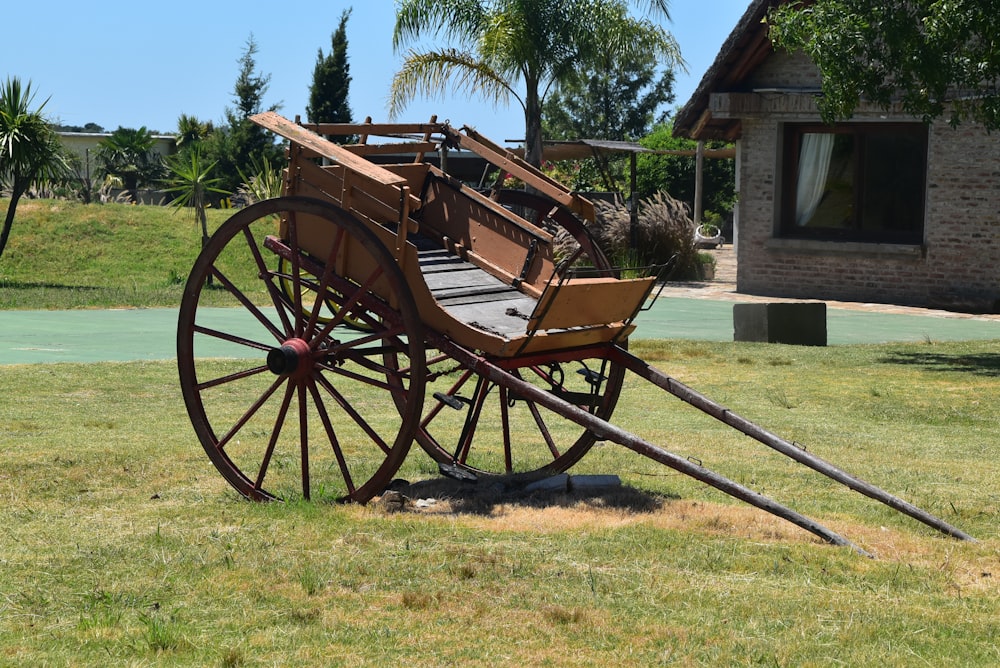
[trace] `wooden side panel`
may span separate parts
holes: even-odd
[[[405,179],[406,183],[409,187],[412,194],[417,198],[421,196],[430,167],[427,163],[419,162],[414,162],[410,163],[390,164],[383,165],[383,168],[392,173]],[[420,206],[419,201],[414,206]]]
[[[528,325],[529,330],[551,330],[623,322],[634,314],[648,293],[656,277],[622,280],[611,278],[592,278],[568,280],[560,285],[553,283],[549,285],[541,297]]]
[[[424,200],[420,217],[422,230],[447,240],[448,246],[509,285],[524,274],[523,281],[525,291],[534,296],[540,295],[546,283],[553,273],[552,236],[543,230],[535,227],[492,201],[457,190],[440,179],[430,179]]]
[[[419,199],[411,194],[404,177],[398,177],[400,185],[387,185],[367,179],[347,170],[342,165],[319,166],[307,159],[294,155],[286,179],[286,194],[297,195],[326,199],[349,211],[360,219],[381,226],[396,226],[402,212],[406,215],[420,204]],[[328,254],[332,241],[329,237],[329,226],[317,225],[310,221],[299,221],[300,246],[316,257],[323,258]],[[395,243],[389,248],[394,248],[399,244]],[[283,226],[282,235],[286,234]]]

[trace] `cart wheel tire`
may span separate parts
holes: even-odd
[[[392,254],[373,231],[342,209],[324,201],[300,197],[283,197],[258,203],[237,212],[222,225],[203,248],[187,281],[179,313],[177,349],[181,389],[192,425],[210,460],[234,488],[249,499],[262,501],[294,498],[366,501],[384,490],[402,463],[418,429],[424,396],[425,358],[422,324],[411,292]],[[329,261],[310,256],[298,247],[297,238],[329,239]],[[338,302],[325,323],[319,322],[324,298]],[[349,313],[371,331],[361,332],[342,325]],[[278,272],[275,252],[287,260],[291,271]],[[339,275],[335,265],[351,265],[351,276]]]
[[[426,385],[427,409],[416,438],[422,448],[440,464],[464,469],[478,475],[513,475],[536,478],[566,471],[583,457],[598,440],[593,433],[538,404],[518,397],[465,367],[440,375],[434,374],[436,364],[430,369],[432,381]],[[610,419],[620,396],[625,374],[624,366],[602,358],[563,352],[556,357],[550,353],[535,359],[493,361],[505,367],[512,375],[553,393],[604,420]],[[446,367],[450,361],[441,361],[439,366]]]

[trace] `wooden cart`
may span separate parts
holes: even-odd
[[[953,536],[968,536],[905,502],[871,486],[736,415],[627,353],[626,342],[662,268],[622,279],[590,235],[586,224],[594,218],[594,205],[467,127],[459,131],[444,123],[301,126],[269,111],[251,119],[289,141],[283,196],[240,209],[213,235],[194,265],[181,304],[178,331],[178,360],[182,391],[196,434],[216,467],[238,492],[253,500],[319,496],[365,502],[386,489],[415,440],[445,473],[474,479],[487,474],[542,476],[567,470],[599,439],[616,442],[801,526],[831,543],[848,544],[843,538],[786,507],[609,423],[628,370],[802,463]],[[481,191],[449,175],[447,163],[460,149],[485,159],[497,175],[521,181],[527,189]],[[336,145],[324,136],[355,136],[354,144]]]

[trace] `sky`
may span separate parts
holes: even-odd
[[[311,3],[233,2],[174,0],[168,3],[109,0],[94,5],[57,0],[40,5],[29,2],[10,2],[0,17],[0,78],[17,76],[24,82],[31,80],[36,105],[49,98],[43,112],[51,121],[80,126],[93,122],[110,131],[120,126],[174,133],[181,113],[220,124],[227,107],[235,107],[232,92],[239,70],[239,62],[251,33],[258,46],[257,71],[272,78],[264,99],[265,106],[281,104],[279,112],[290,118],[304,114],[318,50],[329,53],[331,37],[345,8],[353,8],[347,27],[351,81],[350,106],[356,121],[370,116],[376,121],[387,121],[387,99],[390,83],[404,56],[393,52],[391,38],[395,13],[393,0],[331,1]],[[689,71],[676,73],[675,106],[685,104],[748,5],[750,0],[673,0],[668,28],[678,41]],[[415,98],[397,121],[427,121],[433,113],[456,126],[470,125],[498,143],[523,138],[523,113],[517,104],[495,108],[479,99],[459,94],[445,99]]]

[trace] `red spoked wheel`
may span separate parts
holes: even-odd
[[[245,497],[255,500],[328,498],[364,502],[383,491],[403,461],[418,429],[424,394],[425,360],[423,329],[411,291],[393,257],[375,234],[351,215],[324,201],[298,197],[286,197],[262,202],[239,211],[220,227],[199,255],[185,288],[178,322],[178,363],[182,392],[193,427],[208,456],[227,481]],[[303,251],[299,239],[322,239],[322,259]],[[279,271],[275,253],[286,260]],[[344,324],[348,316],[355,320],[353,328]],[[357,331],[357,322],[369,331]]]
[[[566,471],[586,454],[597,440],[594,434],[535,402],[527,400],[444,356],[428,359],[427,408],[417,435],[418,442],[442,467],[443,472],[460,476],[462,471],[478,474],[524,475],[534,477]],[[610,419],[621,392],[625,368],[602,357],[600,348],[592,351],[567,351],[511,360],[492,360],[513,375],[561,398],[605,420]]]
[[[475,474],[524,474],[531,477],[566,471],[583,457],[598,439],[589,431],[535,403],[520,398],[448,358],[429,350],[426,410],[417,435],[418,444],[448,472],[465,470]],[[610,419],[622,390],[626,368],[605,359],[600,348],[493,361],[518,378],[528,381],[605,420]],[[495,199],[531,223],[554,232],[565,230],[576,242],[576,248],[564,266],[611,276],[616,272],[581,220],[562,206],[545,197],[521,190],[500,190]]]

